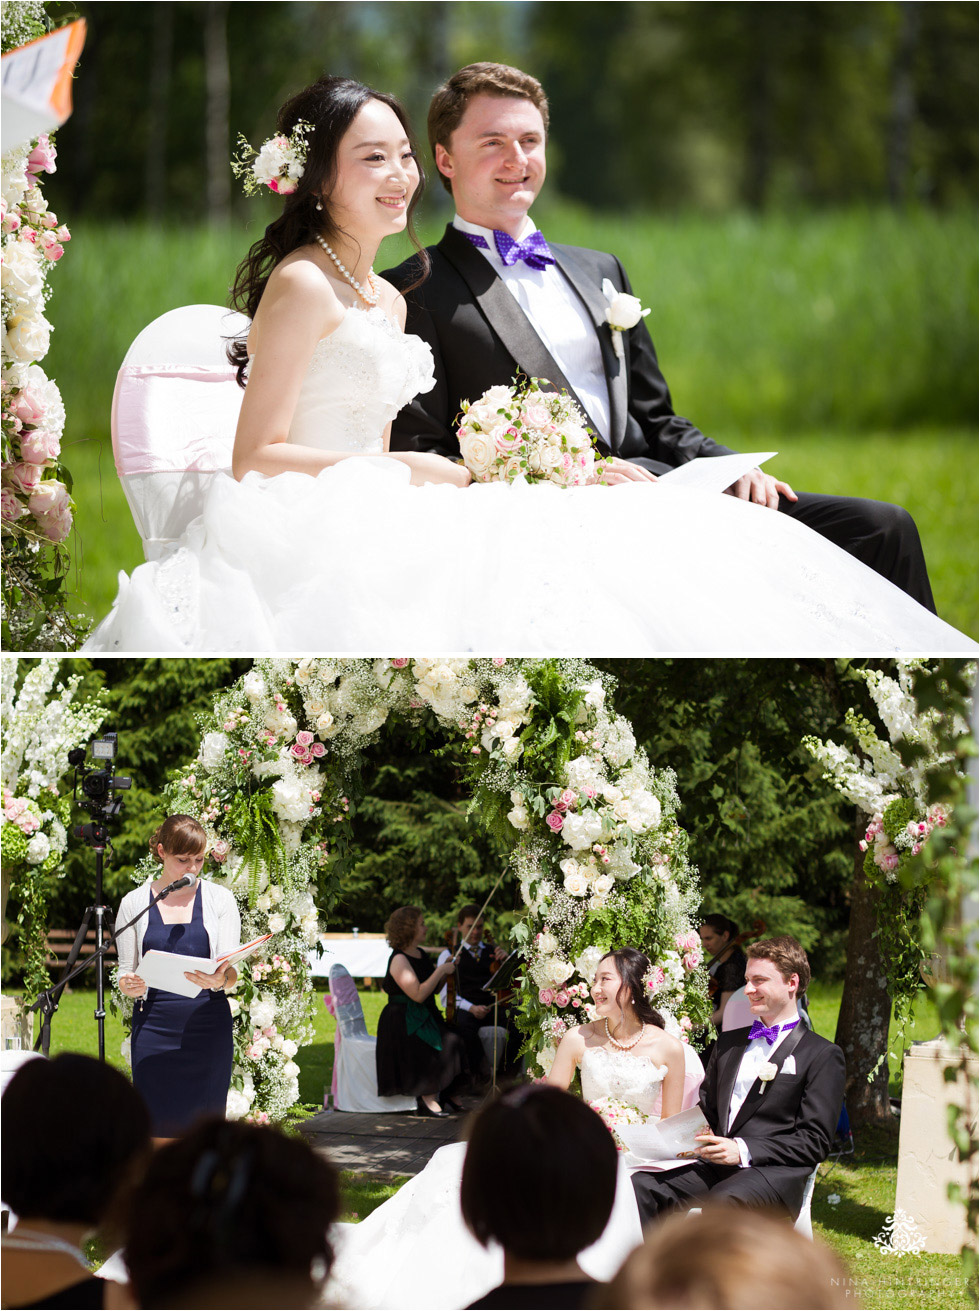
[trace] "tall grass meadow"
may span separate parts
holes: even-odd
[[[713,437],[736,448],[779,450],[768,468],[800,488],[865,496],[904,503],[919,523],[941,615],[968,633],[977,633],[977,259],[974,216],[965,210],[943,213],[878,209],[756,216],[610,217],[554,202],[535,214],[552,239],[614,251],[621,260],[644,307],[676,408]],[[224,229],[76,224],[48,312],[55,329],[46,366],[62,387],[68,414],[64,457],[75,478],[77,590],[80,607],[98,619],[115,596],[117,569],[131,570],[143,555],[114,472],[109,441],[109,411],[116,370],[133,338],[150,320],[176,306],[199,302],[226,304],[236,265],[265,222],[253,216],[249,225]],[[396,263],[411,250],[402,236],[381,249],[379,268]],[[420,233],[426,242],[438,239],[443,223],[429,222]]]

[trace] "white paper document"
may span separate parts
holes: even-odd
[[[676,1164],[693,1158],[701,1144],[696,1141],[696,1134],[712,1132],[700,1107],[696,1106],[658,1122],[618,1126],[616,1131],[635,1162],[651,1165]]]
[[[672,486],[689,488],[698,491],[721,493],[744,475],[773,457],[778,452],[759,452],[755,453],[738,453],[714,457],[699,457],[657,476],[660,482],[669,481]]]
[[[184,971],[199,971],[213,974],[217,966],[213,959],[154,950],[150,950],[141,959],[137,972],[148,986],[191,998],[196,997],[203,989],[184,977]]]

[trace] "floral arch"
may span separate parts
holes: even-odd
[[[687,855],[688,838],[675,819],[678,803],[673,772],[652,770],[629,725],[609,704],[615,680],[581,660],[484,659],[324,659],[258,660],[251,671],[216,699],[212,718],[204,724],[199,756],[168,788],[169,809],[198,816],[213,840],[205,875],[233,890],[241,905],[245,940],[270,931],[274,938],[244,969],[232,1004],[236,1014],[235,1065],[228,1109],[232,1117],[281,1118],[298,1099],[297,1051],[312,1035],[308,953],[318,934],[317,886],[325,910],[341,876],[332,875],[349,821],[348,800],[363,752],[394,718],[411,723],[423,737],[438,737],[465,773],[472,791],[471,813],[503,840],[527,911],[512,933],[527,963],[518,1014],[527,1052],[546,1074],[564,1029],[589,1014],[588,987],[600,956],[615,945],[637,945],[655,961],[646,983],[669,1028],[682,1036],[709,1013],[695,921],[700,891]]]

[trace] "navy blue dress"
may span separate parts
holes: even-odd
[[[151,987],[142,1000],[134,1006],[131,1050],[134,1087],[141,1093],[151,1113],[154,1137],[175,1137],[184,1133],[200,1118],[207,1115],[224,1116],[233,1060],[232,1016],[225,994],[204,990],[192,999]],[[150,910],[142,948],[144,956],[151,949],[207,958],[211,955],[210,939],[203,922],[202,889],[198,885],[191,922],[182,924],[165,924],[155,903]]]

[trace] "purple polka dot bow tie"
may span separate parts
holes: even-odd
[[[540,271],[545,269],[556,262],[541,232],[536,230],[522,242],[515,241],[506,231],[494,230],[493,235],[497,252],[504,266],[511,266],[522,260],[531,268]],[[462,234],[476,247],[489,249],[489,243],[481,234],[465,232]]]
[[[798,1020],[779,1026],[767,1027],[757,1018],[749,1030],[748,1041],[764,1036],[769,1046],[775,1043],[781,1031],[787,1031],[797,1026]]]

